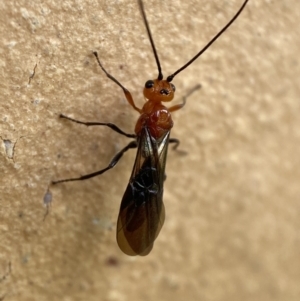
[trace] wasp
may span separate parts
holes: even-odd
[[[146,102],[142,108],[137,107],[130,92],[114,77],[107,72],[100,60],[97,52],[93,52],[98,64],[107,77],[122,89],[129,104],[140,114],[135,127],[135,134],[127,134],[114,124],[110,123],[80,121],[61,114],[60,117],[70,121],[88,126],[106,126],[122,135],[134,139],[118,153],[114,157],[106,168],[80,177],[52,181],[53,185],[63,182],[85,180],[101,174],[114,167],[127,150],[137,148],[137,152],[132,172],[126,189],[121,202],[116,231],[117,241],[120,248],[125,254],[133,256],[138,255],[145,256],[152,250],[154,242],[161,230],[165,219],[165,210],[163,200],[163,187],[165,176],[166,161],[169,144],[174,143],[174,149],[178,146],[179,140],[170,137],[170,132],[173,126],[172,113],[180,109],[185,105],[187,96],[201,86],[196,86],[189,94],[184,97],[181,103],[168,107],[163,104],[173,101],[175,91],[175,87],[172,82],[175,76],[185,69],[204,53],[226,30],[237,18],[246,6],[248,0],[244,1],[240,8],[229,22],[190,60],[184,65],[164,80],[160,63],[145,12],[142,0],[138,0],[143,19],[158,69],[158,78],[146,81],[143,92]]]

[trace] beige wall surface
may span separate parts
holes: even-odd
[[[175,78],[177,101],[199,82],[203,87],[192,95],[183,109],[173,114],[174,125],[172,136],[181,139],[181,152],[169,151],[164,196],[167,220],[148,257],[128,257],[119,250],[115,237],[116,221],[120,202],[134,163],[135,151],[129,151],[114,169],[101,176],[86,181],[61,184],[51,188],[53,199],[49,213],[44,220],[43,198],[51,180],[77,176],[104,168],[116,152],[128,143],[128,139],[104,127],[90,128],[59,119],[60,112],[81,120],[117,123],[125,132],[133,132],[138,115],[127,103],[121,89],[103,75],[91,51],[97,50],[105,67],[126,87],[131,91],[138,106],[143,105],[142,88],[146,80],[157,76],[155,63],[136,0],[55,0],[33,1],[20,0],[0,2],[0,174],[0,300],[54,300],[161,301],[168,300],[237,301],[300,300],[300,116],[300,1],[251,0],[237,21],[201,58]],[[200,0],[145,0],[145,7],[165,76],[171,74],[188,60],[234,15],[242,1]]]

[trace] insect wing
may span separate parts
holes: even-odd
[[[169,137],[169,132],[158,140],[154,139],[150,134],[146,126],[142,131],[138,141],[138,150],[132,174],[121,203],[117,226],[117,241],[120,248],[125,254],[133,256],[138,255],[146,256],[151,251],[154,241],[158,235],[163,225],[165,217],[165,211],[163,201],[163,183],[165,175],[165,168]]]

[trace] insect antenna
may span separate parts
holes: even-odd
[[[162,80],[163,79],[163,75],[162,72],[161,67],[156,49],[154,43],[150,29],[146,16],[143,3],[142,0],[138,0],[138,1],[142,15],[147,31],[150,41],[155,58],[158,69],[158,80]]]
[[[243,10],[249,0],[245,0],[242,6],[241,7],[230,21],[221,29],[207,45],[202,49],[189,61],[175,72],[169,76],[167,77],[167,81],[170,82],[171,82],[176,75],[186,68],[191,64],[200,56],[217,40],[237,18]]]

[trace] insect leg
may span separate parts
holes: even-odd
[[[180,144],[180,140],[176,138],[170,138],[169,140],[169,144],[172,143],[174,143],[174,146],[172,148],[173,150],[182,155],[186,155],[187,153],[186,151],[179,149],[179,150],[177,149]]]
[[[92,122],[85,122],[74,119],[69,117],[62,114],[61,113],[59,117],[62,118],[69,120],[76,123],[82,124],[88,126],[98,126],[98,125],[102,126],[106,126],[110,128],[116,132],[127,137],[132,138],[136,138],[136,135],[134,134],[130,134],[126,133],[123,131],[118,127],[114,124],[110,123]]]
[[[201,85],[199,84],[197,85],[193,88],[184,96],[183,95],[182,102],[183,103],[175,105],[169,108],[169,111],[172,112],[173,112],[182,108],[186,103],[187,98],[193,93],[197,90],[201,88]]]
[[[131,94],[120,82],[107,72],[101,63],[97,52],[93,52],[94,56],[95,56],[100,67],[109,79],[110,79],[114,82],[120,87],[121,87],[129,104],[137,111],[140,113],[143,111],[137,107],[136,106],[134,102]]]
[[[115,166],[126,151],[132,148],[136,148],[137,146],[137,142],[135,141],[131,141],[130,143],[119,152],[115,155],[107,167],[99,171],[85,175],[76,178],[62,179],[63,180],[52,181],[52,183],[53,185],[64,182],[75,181],[84,180],[100,175],[104,173]]]
[[[170,138],[169,140],[169,144],[174,143],[173,150],[177,150],[178,145],[179,147],[180,141],[180,140],[176,138]],[[164,179],[162,180],[166,181],[167,177],[166,173],[164,175]]]
[[[178,147],[180,143],[180,140],[176,138],[170,138],[169,140],[169,144],[173,143],[176,145],[173,146],[173,150],[177,150]]]

